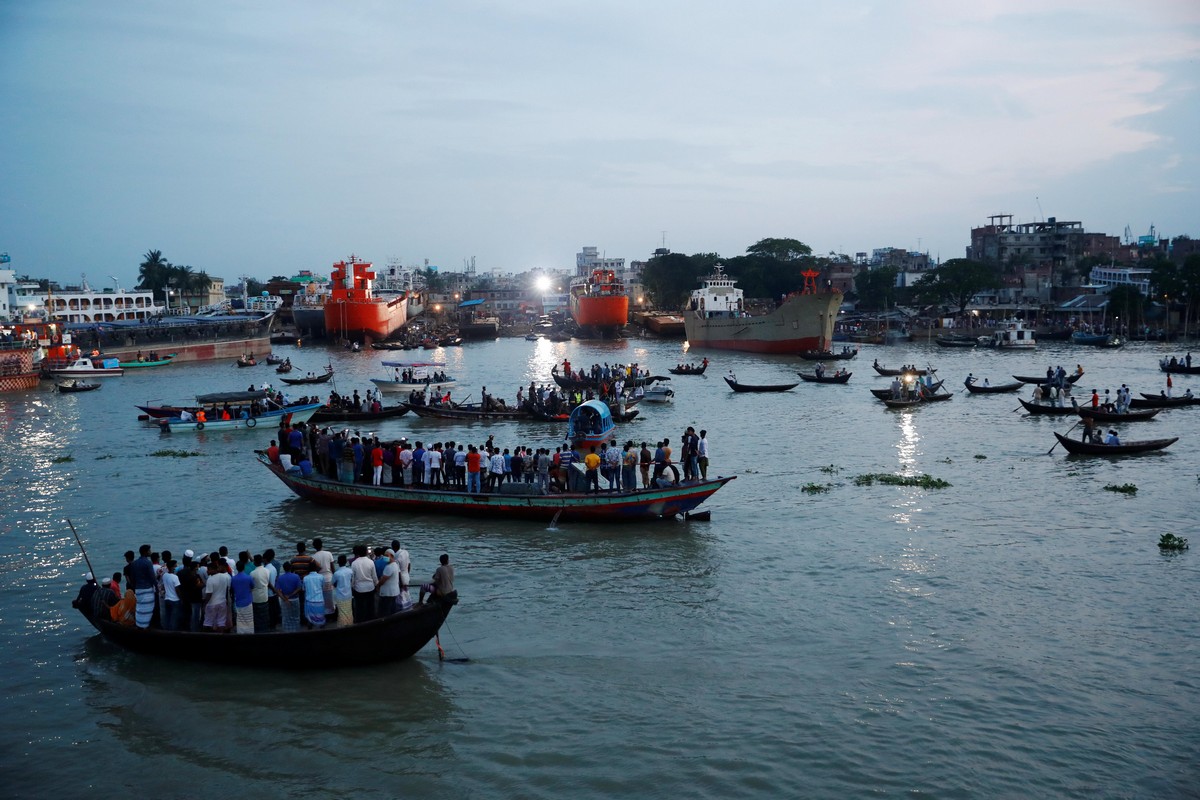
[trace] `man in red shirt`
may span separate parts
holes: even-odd
[[[376,437],[371,451],[372,479],[373,485],[377,486],[381,485],[382,471],[384,460],[384,455],[382,445]]]
[[[467,486],[467,492],[477,493],[481,492],[481,457],[475,445],[469,445],[469,449],[466,456]]]
[[[279,448],[275,440],[271,440],[270,445],[267,449],[267,454],[271,463],[274,464],[279,464],[280,462],[279,456],[280,452]]]

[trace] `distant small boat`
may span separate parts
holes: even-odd
[[[662,385],[655,385],[644,390],[644,396],[640,399],[650,403],[673,403],[674,391],[667,387]]]
[[[236,367],[249,367],[256,366],[257,362],[252,355],[245,356],[239,357],[236,362]]]
[[[923,376],[936,373],[936,369],[932,367],[925,369],[886,368],[875,361],[872,366],[878,374],[882,376],[894,377],[904,375],[908,375]]]
[[[973,348],[979,345],[978,338],[965,335],[946,335],[938,336],[935,340],[936,344],[942,347],[955,348]]]
[[[1132,398],[1129,405],[1133,408],[1165,408],[1184,407],[1196,405],[1200,405],[1200,397],[1190,397],[1186,395],[1179,397],[1168,397],[1164,395],[1153,395],[1142,392],[1142,398]]]
[[[1161,371],[1169,373],[1195,375],[1200,375],[1200,364],[1193,366],[1188,366],[1187,361],[1178,361],[1173,364],[1166,359],[1161,359],[1159,365]]]
[[[157,367],[165,366],[171,364],[175,354],[173,353],[160,358],[139,360],[135,359],[130,361],[119,361],[119,366],[126,369],[133,369]]]
[[[810,373],[798,372],[799,377],[805,382],[829,384],[846,384],[853,373],[847,372],[839,374],[819,375],[815,373]]]
[[[797,386],[799,382],[786,384],[760,385],[739,383],[735,379],[725,376],[724,380],[734,392],[744,393],[757,392],[781,392],[790,390]]]
[[[1111,334],[1094,334],[1077,331],[1071,334],[1071,342],[1075,344],[1097,347],[1108,348],[1119,348],[1125,343],[1121,338]]]
[[[969,380],[965,380],[964,385],[969,393],[978,394],[984,394],[1005,393],[1019,391],[1024,384],[1019,381],[1009,383],[994,385],[983,385],[975,381]]]
[[[814,361],[843,360],[847,360],[855,358],[859,352],[857,348],[844,347],[840,352],[836,352],[829,350],[805,350],[800,353],[800,357],[805,360]]]
[[[280,380],[289,385],[299,385],[325,383],[332,378],[334,371],[329,365],[325,373],[318,375],[311,374],[306,377],[298,378],[281,378]]]
[[[101,388],[102,383],[90,383],[73,380],[66,380],[57,383],[56,386],[59,392],[69,393],[70,392],[83,392],[95,390]]]
[[[668,372],[675,375],[703,375],[709,364],[708,358],[704,358],[701,364],[681,364],[673,368],[668,368]]]
[[[1030,414],[1041,415],[1061,416],[1076,413],[1076,409],[1074,405],[1062,406],[1053,406],[1048,404],[1032,403],[1019,398],[1019,402]]]
[[[1137,411],[1115,412],[1089,406],[1082,406],[1077,409],[1078,415],[1082,418],[1091,418],[1099,422],[1116,423],[1151,420],[1163,409],[1159,408],[1153,408]]]
[[[1013,375],[1013,379],[1027,384],[1040,384],[1045,385],[1053,382],[1054,378],[1051,376],[1035,376]],[[1082,376],[1081,371],[1066,375],[1065,381],[1070,384],[1075,384]]]

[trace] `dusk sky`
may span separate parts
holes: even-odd
[[[864,251],[887,246],[922,250],[942,260],[962,256],[972,228],[1003,212],[1024,223],[1055,215],[1100,232],[1200,236],[1200,3],[1193,0],[1102,1],[724,2],[298,2],[14,0],[0,5],[1,176],[0,245],[18,272],[64,282],[132,286],[146,250],[227,280],[320,270],[353,253],[382,267],[390,258],[457,271],[473,256],[478,272],[573,267],[576,251],[593,244],[610,257],[645,260],[655,248],[736,256],[762,237],[796,237],[819,253]]]

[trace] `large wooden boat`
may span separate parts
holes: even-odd
[[[344,422],[369,423],[400,417],[409,412],[408,407],[402,404],[397,406],[385,407],[377,412],[365,412],[342,409],[332,409],[327,406],[323,406],[309,418],[312,423]]]
[[[1181,361],[1177,360],[1173,365],[1168,359],[1161,359],[1159,362],[1160,370],[1168,373],[1194,375],[1200,375],[1200,364],[1193,366],[1189,366],[1187,360]]]
[[[240,635],[209,632],[174,631],[122,625],[94,616],[89,609],[80,609],[84,616],[106,640],[133,652],[179,660],[255,668],[284,669],[324,669],[359,666],[401,660],[412,656],[434,639],[455,602],[430,601],[383,618],[344,626],[330,625],[320,629]]]
[[[1077,408],[1078,415],[1082,418],[1091,418],[1099,422],[1111,423],[1118,423],[1151,420],[1163,409],[1159,408],[1153,408],[1137,411],[1116,412],[1112,411],[1107,411],[1101,408],[1088,406],[1082,406]]]
[[[595,269],[585,278],[577,278],[570,287],[569,296],[570,314],[583,333],[604,337],[614,337],[628,322],[629,299],[622,281],[612,269]]]
[[[1052,376],[1035,376],[1017,375],[1013,374],[1013,379],[1027,384],[1040,384],[1044,385],[1052,383],[1054,379]],[[1065,382],[1074,385],[1082,376],[1083,372],[1077,372],[1066,375]]]
[[[979,344],[978,338],[967,335],[945,335],[936,337],[935,341],[938,346],[950,348],[976,348]]]
[[[570,390],[576,389],[585,390],[589,389],[598,390],[603,382],[611,384],[616,380],[623,380],[626,388],[638,386],[646,386],[654,382],[670,380],[669,376],[655,375],[647,375],[630,378],[623,377],[595,380],[589,376],[582,378],[566,377],[558,373],[558,364],[552,368],[551,376],[555,383],[562,388]]]
[[[315,474],[309,478],[286,472],[280,465],[271,464],[265,453],[258,453],[259,461],[299,497],[317,503],[341,508],[401,512],[410,520],[412,514],[440,514],[489,518],[515,518],[547,521],[613,523],[675,518],[693,510],[728,482],[735,480],[734,476],[649,489],[598,493],[509,494],[503,491],[484,493],[339,483]],[[526,491],[526,484],[512,484],[517,490]]]
[[[408,403],[402,405],[418,417],[426,418],[460,420],[486,420],[497,421],[530,419],[529,413],[523,410],[503,408],[499,409],[485,409],[481,403],[465,404],[445,404],[429,405]]]
[[[1055,436],[1065,449],[1072,454],[1110,456],[1136,454],[1161,450],[1178,441],[1178,437],[1160,439],[1124,442],[1116,445],[1099,444],[1078,441],[1055,432]]]
[[[744,393],[765,392],[781,392],[790,390],[800,383],[779,384],[761,385],[740,383],[736,379],[728,376],[724,376],[724,380],[734,392]]]
[[[725,274],[719,264],[713,274],[703,279],[701,288],[692,292],[684,317],[686,335],[690,346],[763,353],[794,354],[809,350],[827,350],[833,339],[833,329],[843,298],[840,291],[818,291],[816,284],[817,273],[811,270],[804,273],[805,285],[802,291],[790,294],[777,306],[766,314],[751,315],[745,303],[742,290],[736,287],[736,281]]]
[[[388,298],[374,296],[373,283],[375,274],[370,263],[361,261],[351,255],[349,261],[335,262],[331,275],[329,296],[324,303],[325,328],[327,332],[348,340],[355,340],[368,336],[374,339],[386,339],[407,322],[407,300],[404,295]]]
[[[839,374],[819,375],[815,373],[796,372],[801,379],[806,382],[828,384],[846,384],[853,373],[847,372]]]
[[[968,392],[974,394],[985,394],[1006,393],[1019,391],[1024,384],[1019,381],[1009,383],[994,385],[982,385],[975,381],[969,379],[964,381],[964,385]]]
[[[1076,331],[1071,334],[1071,342],[1075,344],[1080,345],[1104,348],[1118,348],[1123,346],[1124,342],[1121,338],[1111,334],[1098,334]]]

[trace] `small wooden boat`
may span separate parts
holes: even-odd
[[[429,513],[479,517],[491,519],[517,518],[547,521],[599,523],[621,523],[673,518],[693,510],[727,483],[734,480],[734,476],[648,489],[591,494],[571,492],[543,494],[471,493],[454,490],[419,489],[361,484],[343,484],[314,474],[308,478],[286,472],[279,464],[271,464],[265,453],[258,453],[259,461],[299,497],[332,507],[397,512],[409,520],[412,514]],[[232,636],[227,638],[257,638]]]
[[[240,368],[256,366],[257,362],[253,355],[245,355],[238,358],[235,365]]]
[[[847,360],[855,358],[859,352],[857,348],[844,347],[840,352],[836,352],[829,350],[807,350],[803,351],[799,354],[802,359],[810,361]]]
[[[882,376],[894,377],[898,376],[907,375],[923,376],[936,373],[936,369],[931,367],[927,369],[896,369],[883,367],[877,361],[873,363],[873,367],[878,374]]]
[[[1099,422],[1116,423],[1151,420],[1163,409],[1154,408],[1137,411],[1115,412],[1089,406],[1082,406],[1077,408],[1078,415],[1082,418],[1091,418]]]
[[[345,409],[330,409],[325,405],[310,417],[310,421],[314,423],[344,422],[367,423],[400,417],[410,410],[404,405],[383,408],[380,412],[364,412]]]
[[[269,354],[265,359],[265,363],[268,365],[278,365],[282,364],[285,360],[285,358],[280,356],[276,356],[273,354]]]
[[[968,392],[974,394],[986,394],[1005,393],[1019,391],[1024,384],[1020,381],[990,386],[980,385],[977,381],[965,380],[964,385]]]
[[[276,669],[305,669],[351,667],[400,660],[410,657],[433,640],[456,602],[456,598],[450,602],[430,601],[382,618],[345,626],[329,625],[323,628],[290,632],[274,632],[251,635],[234,635],[211,632],[172,631],[123,625],[94,617],[90,608],[79,610],[106,640],[133,652],[193,662],[219,663],[228,666]]]
[[[923,402],[940,402],[949,401],[954,398],[954,394],[947,392],[941,392],[929,391],[922,389],[920,396]]]
[[[371,348],[377,350],[394,351],[398,350],[411,349],[403,342],[399,342],[394,341],[390,342],[374,342],[371,344]]]
[[[1178,441],[1178,437],[1160,439],[1124,442],[1116,445],[1089,443],[1070,438],[1055,432],[1055,436],[1065,449],[1072,454],[1085,455],[1096,455],[1107,456],[1136,454],[1161,450]]]
[[[1168,359],[1161,359],[1159,362],[1160,370],[1167,373],[1194,375],[1200,375],[1200,364],[1193,366],[1188,366],[1186,361],[1178,361],[1172,365]]]
[[[288,362],[285,362],[278,365],[275,370],[277,374],[285,374],[290,373],[293,369],[293,365]]]
[[[884,399],[892,397],[892,390],[889,388],[884,388],[880,389],[870,389],[871,394],[878,399]],[[936,393],[944,385],[944,379],[927,386],[923,386],[922,390],[927,393]]]
[[[919,398],[914,398],[902,400],[898,399],[885,398],[881,401],[889,408],[895,409],[900,408],[908,408],[922,404],[924,401]]]
[[[950,348],[973,348],[979,346],[978,338],[965,335],[946,335],[936,337],[935,341],[938,346]]]
[[[815,373],[796,372],[799,376],[805,382],[825,384],[846,384],[853,373],[847,372],[840,374],[819,375]]]
[[[1046,404],[1028,402],[1023,399],[1019,398],[1019,402],[1030,414],[1039,415],[1048,415],[1061,416],[1076,413],[1076,406],[1053,406]]]
[[[83,392],[95,390],[101,388],[102,383],[88,383],[70,379],[56,383],[57,390],[64,393],[75,392]]]
[[[755,392],[781,392],[790,390],[797,386],[799,382],[795,383],[785,384],[760,385],[739,383],[735,380],[725,375],[724,380],[734,392],[744,393]]]
[[[316,375],[310,374],[309,376],[298,378],[281,378],[280,380],[289,385],[301,385],[326,383],[333,377],[334,371],[330,365],[324,374]]]
[[[1040,384],[1045,385],[1053,382],[1053,377],[1041,376],[1032,376],[1012,375],[1013,379],[1027,384]],[[1073,385],[1081,378],[1083,373],[1077,372],[1066,376],[1066,382]]]
[[[683,365],[679,365],[674,368],[668,368],[668,372],[674,375],[703,375],[709,364],[706,357],[700,365],[691,364]]]
[[[1132,398],[1129,405],[1133,408],[1174,408],[1200,405],[1200,397],[1189,397],[1185,395],[1180,397],[1168,397],[1164,394],[1156,395],[1142,393],[1142,398]]]

